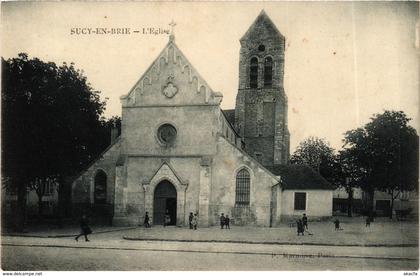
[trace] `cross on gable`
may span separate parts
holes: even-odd
[[[174,32],[174,28],[176,25],[176,24],[173,19],[169,24],[170,27],[171,25],[171,33],[173,36]]]

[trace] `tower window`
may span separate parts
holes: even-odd
[[[258,59],[255,57],[254,56],[251,60],[250,65],[250,87],[253,88],[257,88],[258,84]]]
[[[273,62],[271,57],[267,57],[266,59],[265,57],[264,70],[264,87],[271,87],[272,85],[272,78]]]
[[[262,52],[265,51],[265,47],[262,43],[260,46],[259,44],[258,50]]]

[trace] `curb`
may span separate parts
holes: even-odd
[[[337,244],[317,243],[313,242],[313,243],[308,242],[304,243],[304,242],[300,243],[286,242],[274,242],[266,241],[268,242],[260,241],[262,242],[254,241],[246,241],[224,240],[199,240],[177,239],[171,239],[149,238],[135,238],[124,236],[123,235],[123,239],[133,241],[157,241],[180,242],[186,242],[209,243],[226,243],[249,244],[256,244],[279,245],[300,245],[323,246],[338,246],[361,247],[418,247],[418,244],[364,244],[366,245],[360,244]]]

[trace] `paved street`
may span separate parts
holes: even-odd
[[[356,258],[300,257],[295,256],[275,255],[224,253],[204,253],[165,251],[154,251],[110,249],[91,249],[44,247],[18,247],[4,246],[2,253],[2,269],[7,270],[327,270],[417,270],[417,261],[413,260],[370,259]],[[189,244],[183,246],[188,249]]]
[[[416,270],[418,266],[418,247],[410,245],[398,246],[387,245],[381,246],[349,246],[341,245],[337,237],[346,237],[345,231],[332,237],[339,245],[310,245],[309,241],[316,242],[327,240],[322,237],[312,236],[299,237],[308,244],[289,244],[294,239],[284,239],[281,245],[278,240],[270,240],[270,237],[274,238],[276,233],[290,231],[291,233],[282,234],[291,237],[295,235],[292,229],[282,228],[235,228],[228,232],[215,228],[204,228],[192,232],[188,229],[171,227],[158,227],[150,229],[139,228],[121,230],[94,234],[90,236],[91,242],[84,242],[82,237],[78,243],[71,237],[46,238],[47,234],[36,237],[16,237],[6,236],[2,237],[2,268],[6,270],[327,270]],[[127,240],[122,237],[141,237],[155,239],[160,238],[177,239],[182,241],[152,240]],[[242,239],[249,236],[245,243],[230,238]],[[372,235],[359,233],[359,240],[363,239],[363,235]],[[212,236],[215,241],[207,242]],[[395,227],[395,225],[385,225],[384,227]],[[384,241],[378,236],[379,242]]]

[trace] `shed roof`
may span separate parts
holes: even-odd
[[[281,176],[282,182],[282,188],[290,190],[293,189],[306,189],[329,190],[334,190],[334,186],[318,173],[308,166],[304,165],[293,164],[291,165],[280,165],[272,167],[267,167],[273,174]]]

